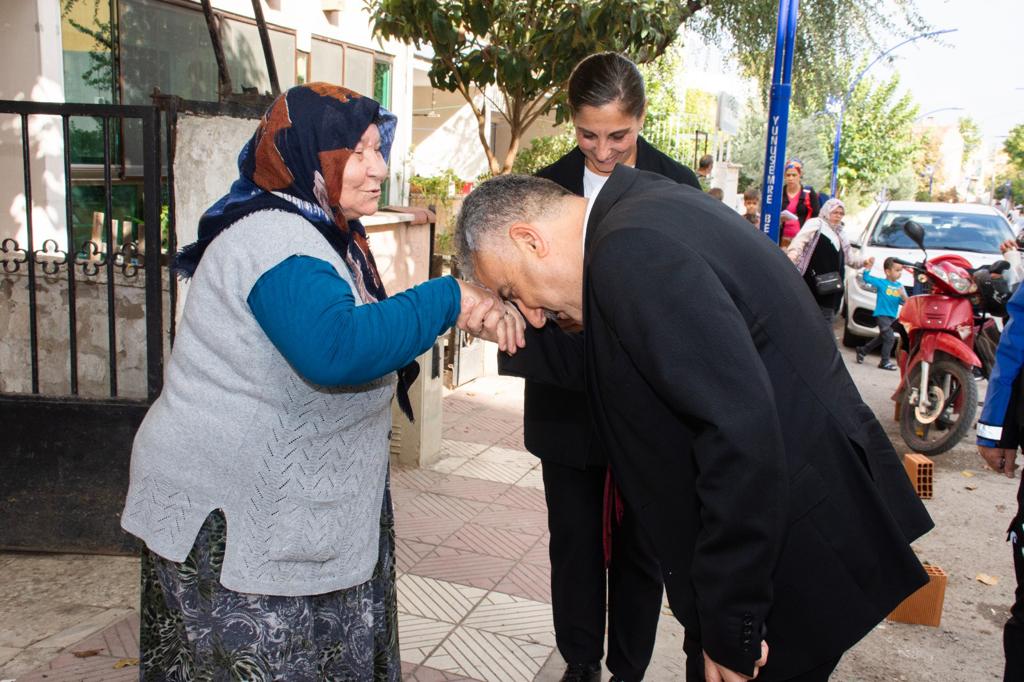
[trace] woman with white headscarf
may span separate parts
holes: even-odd
[[[787,248],[787,254],[799,270],[821,309],[826,322],[832,324],[842,298],[845,266],[871,268],[874,258],[861,259],[852,254],[849,240],[844,232],[842,221],[845,215],[845,206],[841,200],[832,197],[822,206],[817,217],[807,220]]]

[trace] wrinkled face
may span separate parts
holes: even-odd
[[[474,256],[474,272],[478,283],[496,293],[502,298],[515,304],[531,326],[541,328],[547,320],[571,320],[582,324],[582,253],[577,268],[560,254],[549,251],[542,256],[530,250],[514,246],[501,251],[483,248]],[[507,239],[507,237],[494,237],[494,239]]]
[[[830,225],[834,227],[839,225],[842,221],[845,216],[845,209],[840,206],[833,209],[829,215],[827,219]]]
[[[354,219],[375,213],[378,207],[381,191],[381,184],[387,177],[388,169],[381,152],[381,143],[379,129],[375,124],[371,124],[366,130],[345,164],[339,202],[347,219]]]
[[[636,158],[637,139],[643,124],[643,117],[636,117],[622,110],[618,101],[614,101],[600,107],[582,106],[575,114],[573,118],[576,134],[577,144],[585,157],[587,166],[591,171],[601,175],[609,175],[618,162],[634,166]]]

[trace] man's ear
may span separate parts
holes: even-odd
[[[520,250],[536,256],[542,257],[546,256],[549,250],[549,244],[541,232],[535,225],[525,222],[515,222],[509,228],[509,235],[516,247]]]

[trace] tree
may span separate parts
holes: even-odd
[[[964,149],[962,159],[962,165],[966,165],[972,153],[979,148],[982,141],[982,136],[980,127],[976,121],[969,117],[963,117],[959,119],[959,130],[964,143]]]
[[[687,0],[672,2],[665,0],[548,0],[367,0],[377,35],[432,48],[431,84],[436,88],[460,93],[471,107],[478,124],[478,135],[493,174],[511,170],[523,133],[537,118],[563,102],[562,89],[573,66],[584,56],[600,50],[617,50],[644,64],[654,59],[672,43],[682,22],[688,22],[704,36],[719,41],[727,38],[745,71],[767,88],[775,41],[777,4],[774,0]],[[876,46],[874,37],[880,33],[896,36],[920,31],[925,25],[914,9],[914,0],[896,0],[885,4],[870,0],[803,0],[797,34],[794,79],[794,104],[798,109],[821,106],[825,93],[837,91],[839,65]],[[494,84],[500,95],[491,103],[511,127],[510,149],[500,163],[491,149],[481,94]]]
[[[1010,161],[1016,168],[1019,172],[1024,173],[1024,124],[1019,124],[1010,130],[1010,132],[1004,143],[1004,150],[1008,156]]]
[[[822,140],[834,130],[832,120],[824,115],[806,115],[794,110],[789,120],[785,158],[799,158],[803,165],[803,183],[818,188],[828,187],[831,157],[827,155]],[[757,102],[749,102],[736,137],[733,141],[733,160],[742,166],[739,185],[740,189],[760,187],[763,177],[767,127],[767,115],[765,109]]]
[[[919,109],[909,93],[894,101],[899,84],[898,74],[879,85],[871,78],[862,79],[847,100],[842,132],[840,164],[838,170],[838,186],[842,193],[865,193],[881,189],[883,180],[898,173],[912,161],[916,146],[912,133],[912,124]],[[831,159],[834,139],[822,140]]]
[[[433,48],[434,56],[430,76],[433,87],[461,94],[472,109],[478,124],[478,134],[493,174],[510,172],[524,131],[559,101],[556,97],[577,61],[599,50],[618,50],[642,63],[658,57],[673,41],[681,23],[699,2],[682,3],[671,0],[605,0],[599,3],[562,0],[543,2],[531,0],[371,0],[369,5],[378,35]],[[490,145],[484,110],[479,94],[493,84],[501,94],[492,104],[511,126],[511,145],[505,157],[500,163]]]

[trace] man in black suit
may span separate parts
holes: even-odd
[[[542,179],[507,175],[484,183],[464,201],[455,235],[464,267],[480,282],[516,304],[528,322],[539,330],[521,351],[544,376],[554,377],[560,385],[586,387],[590,414],[604,442],[616,480],[653,542],[674,614],[686,628],[687,676],[690,680],[743,680],[758,673],[761,680],[826,680],[842,654],[928,578],[908,544],[933,526],[880,426],[859,395],[811,296],[784,254],[727,207],[694,189],[620,165],[592,203]],[[545,321],[558,313],[585,324],[584,339],[565,334]]]

